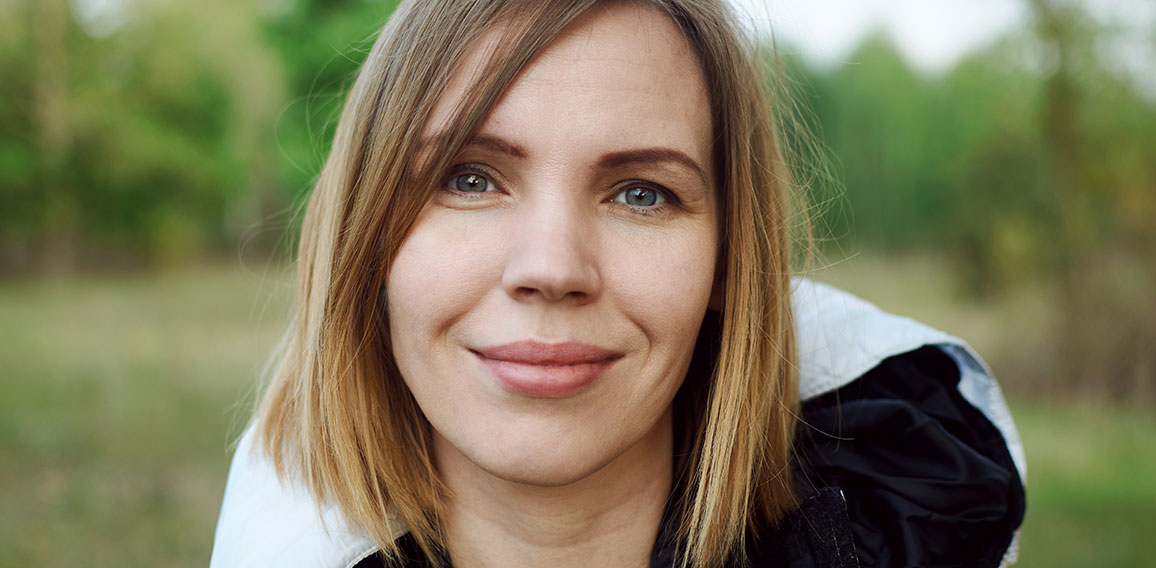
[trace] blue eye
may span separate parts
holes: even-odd
[[[465,173],[453,177],[451,181],[454,188],[465,193],[482,193],[490,190],[491,185],[490,181],[483,176],[475,173]]]
[[[643,186],[632,186],[614,196],[612,201],[626,204],[637,207],[652,207],[667,202],[667,198],[664,192],[657,189]]]

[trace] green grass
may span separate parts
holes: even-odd
[[[1028,460],[1028,515],[1022,532],[1021,567],[1136,567],[1152,565],[1153,538],[1156,533],[1156,417],[1135,412],[1103,407],[1060,407],[1037,404],[1016,404],[1013,409],[1026,449]]]
[[[207,566],[213,529],[227,471],[229,440],[243,424],[262,366],[283,328],[286,292],[284,276],[264,277],[237,269],[213,267],[146,276],[96,278],[72,283],[0,283],[0,376],[4,385],[0,405],[0,566]]]
[[[90,278],[70,283],[0,282],[0,566],[206,566],[227,469],[229,443],[243,425],[261,370],[283,327],[286,315],[289,277],[215,265],[151,275]],[[1025,402],[1013,405],[1029,459],[1029,514],[1023,532],[1020,567],[1141,566],[1149,562],[1152,535],[1156,533],[1156,420],[1152,415],[1113,408],[1051,405]],[[990,307],[957,320],[952,304],[926,289],[903,293],[901,286],[860,277],[848,268],[843,282],[870,296],[907,297],[908,312],[925,319],[966,322],[974,332],[999,327],[975,315],[998,316]],[[886,271],[892,283],[935,282],[911,275],[925,269],[905,267]],[[908,278],[895,278],[896,270],[908,271]]]

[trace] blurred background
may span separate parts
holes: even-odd
[[[287,320],[297,208],[322,164],[346,87],[394,2],[352,0],[0,0],[0,566],[206,566],[233,438],[244,426],[268,357]],[[802,123],[823,143],[823,151],[803,146],[821,256],[810,275],[963,337],[985,355],[1005,388],[1027,448],[1029,506],[1019,566],[1147,566],[1156,525],[1156,115],[1156,7],[1148,0],[818,0],[738,1],[768,43],[773,39]]]

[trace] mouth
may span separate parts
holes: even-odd
[[[550,344],[533,341],[522,341],[502,345],[470,350],[486,369],[497,378],[504,390],[513,394],[535,398],[562,398],[574,395],[584,390],[604,375],[624,354],[620,352],[578,342],[570,342]]]

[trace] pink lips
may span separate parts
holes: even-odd
[[[533,341],[522,341],[498,346],[472,350],[482,364],[497,377],[507,391],[524,396],[546,398],[560,398],[574,394],[597,380],[622,357],[622,353],[578,342],[550,344]]]

